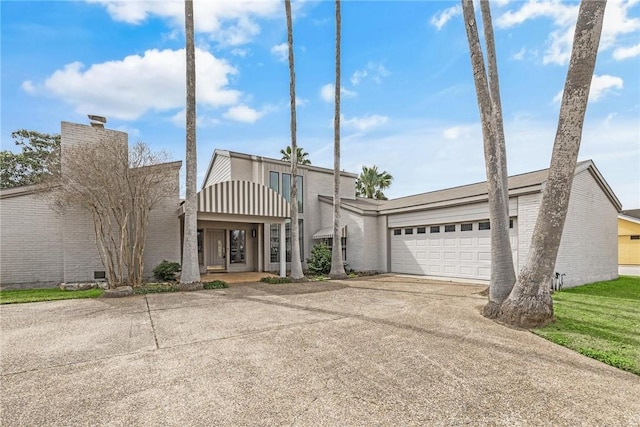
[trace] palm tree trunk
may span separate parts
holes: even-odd
[[[499,318],[506,323],[520,327],[535,327],[544,325],[553,321],[553,308],[550,293],[550,283],[554,269],[568,207],[571,189],[577,161],[591,82],[596,60],[603,22],[606,0],[583,0],[580,5],[574,38],[574,42],[559,115],[559,119],[549,171],[526,263],[521,272],[512,292],[502,306]]]
[[[340,56],[341,34],[341,23],[340,0],[336,0],[335,12],[336,12],[336,51],[335,71],[336,75],[335,82],[335,102],[334,125],[334,171],[333,218],[333,236],[332,257],[330,277],[335,278],[342,278],[346,277],[342,256],[340,216],[341,215],[340,208],[340,105],[341,73]]]
[[[293,44],[293,36],[291,10],[291,4],[290,0],[285,0],[285,8],[287,24],[288,40],[288,54],[290,81],[290,97],[291,119],[291,154],[290,158],[291,168],[291,191],[290,204],[291,208],[290,212],[291,222],[291,278],[295,280],[304,278],[302,267],[300,254],[298,212],[298,200],[297,175],[298,151],[296,137],[296,111],[295,88],[295,74]]]
[[[462,0],[464,18],[470,50],[475,85],[482,125],[486,174],[487,178],[491,232],[491,273],[489,293],[489,300],[483,311],[484,315],[490,318],[497,317],[502,303],[510,294],[516,279],[509,233],[508,200],[508,185],[505,142],[501,106],[495,44],[488,0],[480,1],[485,32],[485,38],[488,61],[489,77],[488,81],[476,23],[473,0]]]
[[[182,284],[188,284],[200,282],[197,247],[197,196],[196,183],[197,169],[196,146],[196,102],[195,87],[196,83],[195,68],[193,0],[185,0],[185,25],[186,47],[186,177],[186,194],[184,206],[184,226],[182,272],[180,280]]]

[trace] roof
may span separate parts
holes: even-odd
[[[213,153],[208,167],[203,180],[203,188],[209,175],[210,174],[217,156],[223,156],[247,159],[252,161],[265,162],[286,166],[290,164],[290,162],[268,157],[260,156],[220,149],[215,149]],[[333,169],[326,168],[310,165],[298,164],[298,168],[324,173],[333,174]],[[343,171],[339,173],[342,176],[356,179],[360,175],[350,172]]]
[[[630,210],[624,210],[620,212],[621,215],[634,218],[636,219],[640,219],[640,209],[634,209]]]
[[[341,202],[344,207],[364,213],[375,211],[380,214],[388,214],[441,207],[480,202],[488,199],[487,181],[403,197],[384,201],[358,198],[356,200],[342,199]],[[512,176],[508,178],[509,194],[513,196],[541,192],[548,175],[548,169],[544,169],[527,173]],[[620,210],[621,204],[591,160],[577,162],[576,174],[588,169],[612,203]],[[331,202],[333,197],[321,196],[324,201]]]

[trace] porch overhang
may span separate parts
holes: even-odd
[[[226,215],[237,215],[278,219],[280,221],[290,217],[290,203],[281,195],[275,191],[259,183],[248,181],[225,181],[206,187],[197,193],[197,212]],[[184,205],[181,205],[179,215],[184,214]]]
[[[324,228],[315,233],[314,234],[312,238],[313,240],[317,240],[333,238],[333,227],[327,227],[329,228]],[[341,237],[346,239],[347,235],[347,227],[346,225],[342,227],[341,232]]]

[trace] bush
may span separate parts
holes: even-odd
[[[221,280],[213,280],[215,281],[207,282],[203,283],[203,288],[208,290],[217,289],[227,288],[228,286],[229,285],[225,282]]]
[[[175,262],[171,262],[166,260],[164,260],[154,268],[153,272],[155,279],[163,282],[170,281],[176,281],[176,276],[175,278],[176,273],[181,271],[181,267],[179,263]]]
[[[264,277],[259,280],[264,283],[274,284],[278,284],[291,283],[291,279],[287,277]]]
[[[325,243],[319,243],[313,246],[311,252],[311,256],[307,260],[307,266],[309,270],[312,274],[317,275],[328,274],[331,269],[331,258],[332,254],[331,251]]]

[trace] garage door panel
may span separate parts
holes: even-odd
[[[447,261],[455,261],[456,259],[456,252],[444,252],[444,260]]]

